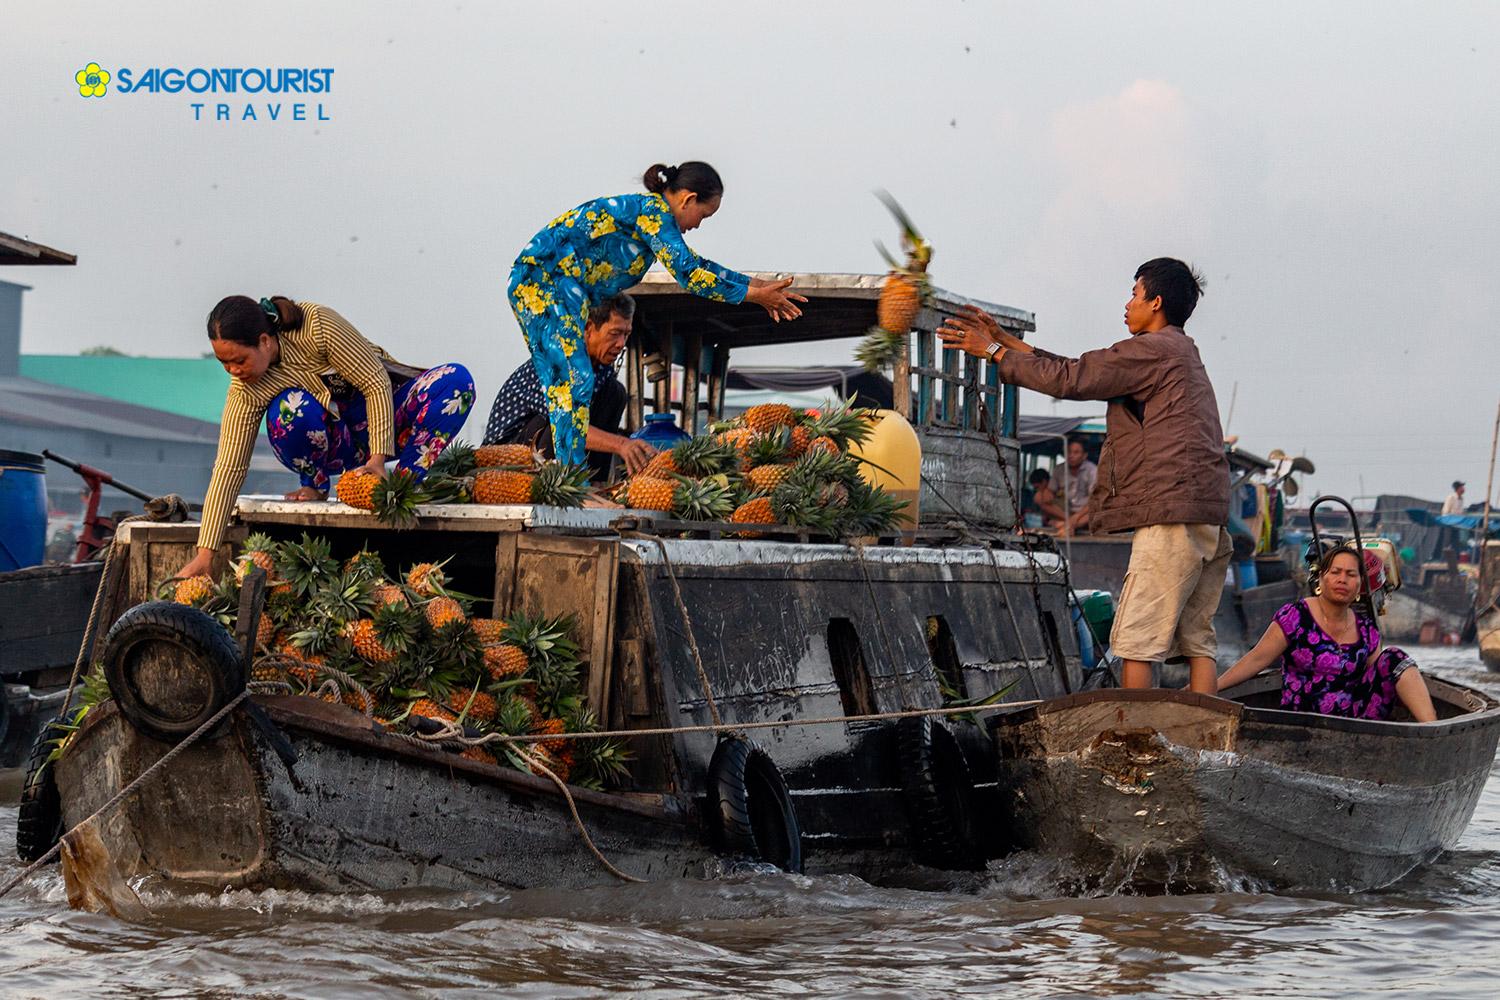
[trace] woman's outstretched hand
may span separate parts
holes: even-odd
[[[788,291],[793,279],[788,278],[771,281],[763,279],[752,278],[745,297],[746,301],[762,306],[775,322],[797,319],[803,313],[796,303],[806,303],[807,299],[801,295]]]

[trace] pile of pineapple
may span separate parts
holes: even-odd
[[[874,411],[856,408],[850,402],[818,414],[779,403],[756,405],[734,420],[715,425],[705,434],[690,438],[657,455],[646,468],[620,485],[615,498],[630,508],[661,511],[683,521],[720,521],[759,526],[781,525],[810,528],[838,538],[877,535],[891,532],[905,503],[867,482],[860,474],[860,459],[850,454],[850,448],[867,440],[877,419]],[[751,538],[760,533],[748,530],[740,533]]]
[[[431,721],[459,724],[479,734],[494,732],[516,736],[599,731],[599,726],[579,687],[579,656],[571,615],[552,618],[520,614],[501,620],[469,616],[472,600],[452,590],[441,563],[419,563],[392,580],[379,556],[365,549],[340,564],[325,538],[303,534],[301,542],[277,542],[259,533],[250,535],[233,569],[217,581],[205,575],[167,583],[172,600],[203,609],[233,631],[243,577],[253,565],[266,571],[270,588],[257,633],[253,681],[286,683],[296,693],[344,703],[395,729],[432,729]],[[618,741],[602,739],[556,739],[517,745],[497,742],[466,748],[460,756],[535,772],[533,761],[573,784],[597,789],[626,774],[627,753]],[[363,691],[345,683],[328,668],[355,679]]]
[[[592,495],[588,468],[547,462],[529,445],[513,444],[474,447],[457,440],[447,446],[421,482],[407,470],[396,468],[382,479],[360,468],[340,475],[336,488],[337,499],[350,506],[371,511],[395,527],[408,527],[415,523],[417,504],[477,503],[482,504],[542,504],[561,507],[580,507]]]

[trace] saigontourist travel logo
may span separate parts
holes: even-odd
[[[299,67],[150,67],[143,69],[121,66],[112,73],[93,61],[75,73],[74,81],[82,98],[103,98],[113,85],[114,93],[123,96],[149,95],[188,96],[183,108],[196,121],[237,122],[329,122],[332,118],[325,97],[330,94],[334,69]],[[306,100],[307,95],[317,95],[317,101]]]
[[[103,97],[106,92],[111,76],[96,63],[92,62],[75,74],[75,78],[81,97]]]

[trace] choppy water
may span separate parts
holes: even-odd
[[[0,998],[100,996],[222,997],[595,996],[619,993],[657,997],[773,995],[1058,997],[1116,995],[1216,997],[1354,997],[1396,994],[1493,998],[1500,991],[1500,786],[1492,780],[1458,849],[1389,890],[1352,896],[1278,896],[1249,892],[1170,897],[1057,898],[1052,873],[1026,858],[1007,862],[971,893],[934,893],[878,888],[854,879],[751,876],[611,888],[587,892],[448,893],[318,896],[280,892],[185,896],[145,890],[153,921],[142,925],[69,910],[55,870],[0,901]],[[1485,672],[1472,648],[1423,650],[1422,664],[1450,678],[1496,691],[1500,676]],[[0,883],[19,869],[12,852],[15,807],[0,805]]]

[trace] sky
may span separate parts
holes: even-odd
[[[461,360],[475,373],[480,400],[468,434],[477,437],[493,393],[526,354],[503,293],[511,260],[543,223],[587,198],[636,190],[649,163],[704,159],[719,168],[727,187],[721,211],[689,239],[698,252],[738,270],[881,271],[872,241],[897,237],[873,190],[893,191],[934,245],[936,285],[1036,313],[1034,342],[1071,356],[1125,337],[1121,314],[1138,264],[1157,255],[1186,258],[1207,276],[1206,294],[1187,328],[1199,345],[1228,430],[1250,451],[1306,452],[1319,469],[1304,487],[1356,497],[1389,491],[1440,499],[1456,477],[1482,500],[1500,385],[1490,326],[1500,304],[1500,8],[1484,3],[847,3],[692,4],[451,2],[175,3],[8,3],[0,57],[0,229],[78,254],[77,267],[6,269],[0,279],[28,283],[22,351],[64,354],[104,343],[137,355],[196,356],[206,348],[203,317],[226,294],[285,294],[331,305],[398,358],[417,364]],[[81,99],[72,78],[89,61],[106,67],[332,67],[330,93],[306,96],[308,121],[265,121],[266,96],[124,93]],[[1098,414],[1104,406],[1022,394],[1023,413]],[[847,361],[853,341],[808,351],[808,362]],[[212,121],[217,100],[229,102],[236,121]],[[258,105],[258,121],[240,121],[247,100]],[[747,351],[740,363],[785,361]]]

